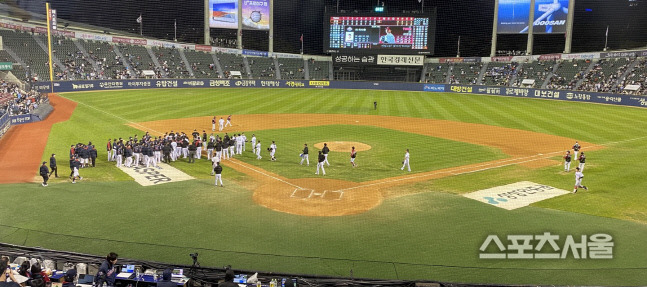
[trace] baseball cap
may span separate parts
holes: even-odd
[[[46,164],[46,161],[43,161],[42,164]]]

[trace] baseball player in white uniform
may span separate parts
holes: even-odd
[[[574,189],[573,193],[576,193],[578,189],[579,188],[583,188],[588,191],[588,188],[585,186],[581,185],[581,182],[583,178],[583,174],[579,167],[576,168],[575,178],[575,182]]]
[[[242,154],[244,142],[243,136],[241,134],[237,134],[239,135],[236,138],[236,154]]]
[[[409,149],[406,149],[406,150],[403,161],[403,167],[402,165],[401,170],[405,170],[404,169],[406,165],[408,171],[410,172],[411,171],[409,163],[410,154],[409,153]]]
[[[245,134],[243,132],[242,134],[242,151],[245,151],[246,150],[246,146],[247,138]]]
[[[257,141],[255,134],[253,134],[251,140],[252,148],[252,152],[255,154],[256,153],[255,148],[256,150],[256,139]]]
[[[222,131],[224,128],[224,119],[221,117],[219,121],[219,131]]]
[[[261,152],[261,144],[260,140],[259,140],[256,145],[256,150],[257,160],[258,160],[262,159]]]
[[[215,115],[212,119],[212,131],[215,131],[216,123],[216,117]]]
[[[275,155],[276,149],[276,145],[274,141],[272,141],[272,144],[270,146],[270,158],[271,156],[270,160],[272,161],[276,161]]]
[[[176,141],[174,140],[172,140],[170,144],[172,149],[170,155],[171,155],[171,159],[172,161],[176,161],[178,156],[177,154],[178,152],[178,146]]]

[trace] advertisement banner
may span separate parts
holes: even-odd
[[[0,70],[4,71],[7,70],[13,70],[13,63],[11,62],[0,62]]]
[[[145,39],[126,38],[122,37],[112,37],[112,42],[117,43],[121,43],[135,45],[147,45],[147,40]]]
[[[343,65],[377,65],[377,56],[373,55],[334,55],[332,58],[333,64],[338,66]]]
[[[561,59],[569,60],[570,59],[596,59],[600,58],[600,53],[584,53],[580,54],[562,54]]]
[[[500,56],[496,57],[491,57],[491,62],[508,62],[512,61],[514,56]]]
[[[279,53],[275,53],[277,52],[273,53],[269,56],[275,56],[278,58],[291,58],[302,59],[303,57],[303,55],[297,54]]]
[[[76,31],[75,36],[76,38],[90,40],[103,41],[112,42],[112,36],[106,35],[94,34],[77,32]]]
[[[386,65],[407,66],[423,66],[425,57],[420,55],[377,55],[377,65]]]
[[[557,60],[561,59],[562,54],[547,54],[545,55],[540,55],[538,58],[538,60],[542,61],[549,60]]]
[[[195,50],[198,51],[211,52],[212,48],[211,46],[199,45],[195,45]]]
[[[588,102],[639,107],[647,107],[647,98],[638,96],[572,91],[512,87],[490,86],[455,85],[389,82],[336,81],[309,81],[287,80],[258,80],[180,79],[138,79],[136,80],[102,80],[80,81],[60,81],[54,83],[55,92],[101,91],[135,89],[178,88],[309,88],[332,89],[372,90],[434,92],[446,92],[531,98],[538,99]],[[43,91],[50,89],[48,84],[42,83],[33,85],[35,89]],[[31,118],[11,119],[20,123],[30,122]]]
[[[243,29],[256,30],[269,30],[270,18],[270,0],[242,0],[242,15]]]
[[[242,52],[243,55],[255,56],[264,57],[268,57],[268,53],[267,51],[263,51],[249,50],[244,49]]]
[[[423,91],[434,92],[444,92],[445,90],[445,85],[441,84],[425,84],[423,87]]]
[[[209,20],[209,26],[212,28],[219,28],[238,29],[238,0],[209,0],[209,10],[208,14]]]
[[[22,124],[31,123],[33,118],[31,114],[23,114],[25,115],[20,115],[10,116],[10,121],[11,125],[15,125]]]
[[[566,33],[566,25],[568,12],[569,0],[535,0],[534,23],[533,33],[541,34],[562,33]],[[497,28],[497,33],[504,34],[523,34],[528,33],[529,25],[530,8],[531,0],[499,0],[499,10]]]
[[[611,52],[601,53],[600,56],[602,58],[610,58],[629,57],[635,57],[641,54],[641,52],[639,51],[623,51],[621,52]]]

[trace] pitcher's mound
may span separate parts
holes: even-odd
[[[370,150],[371,146],[363,143],[357,142],[334,141],[332,142],[326,142],[328,147],[331,151],[342,152],[350,152],[352,147],[354,146],[357,152],[358,151],[363,151]],[[314,145],[315,147],[319,149],[323,149],[324,145],[324,142],[320,143],[318,143]]]

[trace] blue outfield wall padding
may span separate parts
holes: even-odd
[[[88,91],[171,88],[283,88],[342,89],[377,90],[462,93],[531,98],[550,99],[554,100],[587,102],[638,107],[647,107],[647,97],[579,91],[551,90],[531,88],[492,86],[411,83],[391,82],[371,82],[327,81],[287,80],[261,80],[227,79],[140,79],[138,80],[102,80],[80,81],[68,81],[54,82],[54,91],[59,93]],[[50,90],[50,83],[34,84],[35,89],[42,91]]]

